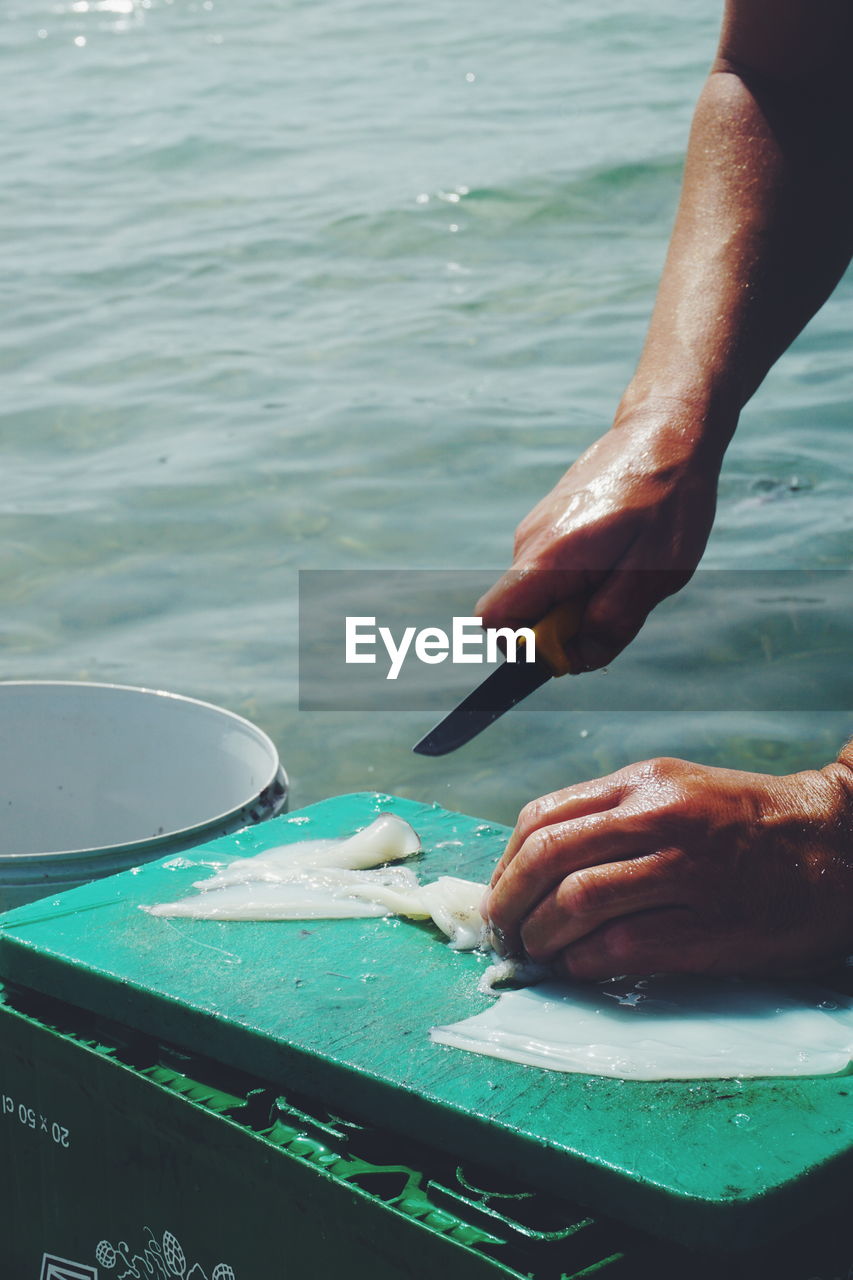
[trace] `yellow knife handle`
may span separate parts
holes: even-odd
[[[585,602],[579,599],[574,599],[562,603],[552,610],[533,628],[536,644],[536,658],[544,660],[556,676],[572,673],[573,667],[566,655],[564,645],[579,633]]]

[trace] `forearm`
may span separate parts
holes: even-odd
[[[620,403],[612,427],[576,459],[554,487],[517,527],[512,567],[476,605],[487,627],[537,620],[569,597],[585,601],[582,623],[570,655],[576,670],[594,669],[612,661],[639,630],[652,608],[686,581],[699,563],[713,522],[719,469],[741,409],[773,364],[833,289],[853,252],[853,178],[849,161],[853,140],[853,3],[839,0],[727,0],[719,53],[695,113],[678,213],[652,319],[638,368]]]
[[[774,78],[739,68],[728,56],[718,57],[698,104],[690,138],[681,200],[647,340],[635,375],[625,395],[616,421],[661,401],[684,402],[696,430],[714,433],[723,449],[736,425],[738,413],[774,363],[834,288],[853,252],[853,189],[848,158],[853,137],[853,97],[846,85],[850,70]]]

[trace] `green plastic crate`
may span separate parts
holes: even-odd
[[[623,1257],[611,1244],[609,1230],[583,1211],[516,1188],[485,1189],[477,1184],[495,1177],[476,1168],[466,1170],[426,1149],[282,1094],[278,1088],[195,1057],[28,993],[5,991],[1,1004],[0,1106],[5,1158],[0,1167],[0,1232],[4,1277],[37,1280],[47,1259],[44,1280],[102,1280],[105,1276],[200,1280],[270,1280],[347,1275],[355,1280],[440,1274],[450,1280],[538,1275],[559,1280],[595,1274],[615,1280]]]

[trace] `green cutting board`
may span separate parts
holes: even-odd
[[[418,830],[424,847],[415,864],[423,880],[450,873],[485,880],[503,848],[508,830],[432,806],[373,793],[341,796],[174,856],[0,916],[0,972],[5,980],[55,996],[177,1045],[299,1091],[371,1122],[494,1167],[495,1171],[692,1245],[734,1248],[761,1241],[807,1220],[842,1197],[851,1168],[850,1078],[846,1076],[745,1081],[632,1082],[553,1072],[462,1052],[430,1041],[429,1028],[480,1012],[489,1001],[475,989],[485,956],[453,952],[432,926],[394,919],[269,922],[167,920],[150,916],[138,907],[184,896],[211,863],[308,837],[350,835],[385,809],[400,814]]]

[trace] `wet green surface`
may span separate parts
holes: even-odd
[[[139,910],[139,905],[180,897],[200,875],[198,864],[312,835],[343,835],[363,825],[380,809],[394,809],[422,833],[421,876],[448,873],[484,878],[502,848],[506,830],[441,808],[370,794],[341,797],[192,851],[9,913],[0,932],[0,970],[5,980],[43,992],[347,1109],[357,1116],[485,1164],[659,1233],[718,1245],[721,1231],[733,1245],[795,1224],[841,1196],[850,1165],[849,1077],[779,1080],[646,1083],[558,1074],[454,1051],[429,1042],[428,1027],[467,1016],[485,1007],[475,983],[485,957],[453,953],[429,926],[394,920],[241,923],[157,919]]]

